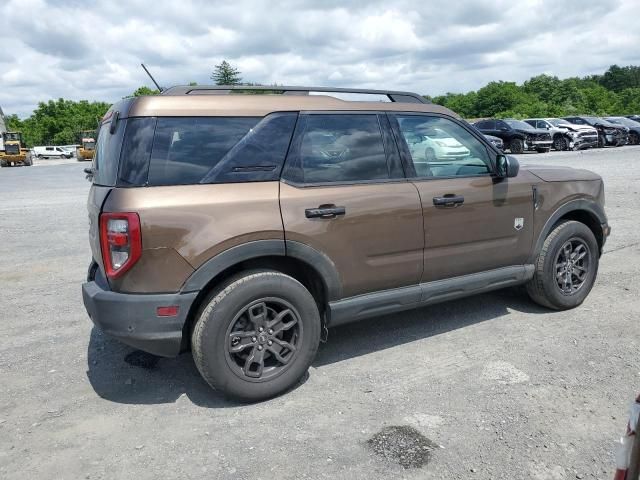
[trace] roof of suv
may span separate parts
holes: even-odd
[[[288,87],[279,86],[267,88],[247,87],[242,89],[226,87],[173,87],[158,95],[137,97],[125,100],[111,109],[120,111],[121,116],[141,117],[148,116],[263,116],[273,112],[284,111],[394,111],[438,113],[460,118],[457,114],[442,106],[430,103],[418,103],[420,96],[409,92],[392,92],[373,90],[334,89],[306,87]],[[337,93],[387,95],[392,101],[360,101],[343,100],[331,95],[332,91]],[[286,93],[248,94],[228,94],[233,90],[265,90],[272,92],[277,89]],[[319,95],[308,95],[310,91],[324,93]],[[393,101],[393,98],[405,101]]]

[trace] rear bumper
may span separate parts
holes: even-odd
[[[183,328],[191,306],[198,292],[163,294],[132,294],[112,292],[95,281],[88,281],[82,285],[83,303],[93,323],[109,335],[131,346],[156,355],[170,357],[178,355],[181,349]],[[178,305],[178,312],[176,316],[170,317],[157,317],[157,307]]]

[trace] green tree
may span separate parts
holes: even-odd
[[[135,90],[131,96],[136,97],[141,96],[152,95],[156,95],[160,93],[158,89],[152,89],[146,86],[141,86]]]
[[[242,79],[241,79],[239,70],[234,67],[225,60],[223,60],[220,64],[215,66],[213,71],[210,77],[217,85],[239,85]]]

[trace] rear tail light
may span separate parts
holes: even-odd
[[[110,278],[116,278],[127,271],[139,260],[142,250],[142,246],[139,217],[137,213],[115,213],[105,212],[100,215],[100,239],[102,252],[102,256],[106,275]]]

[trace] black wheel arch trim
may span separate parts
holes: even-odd
[[[328,301],[339,299],[342,291],[340,278],[334,264],[328,256],[308,245],[296,241],[272,239],[270,240],[258,240],[245,243],[229,248],[210,259],[193,272],[183,285],[181,291],[186,292],[200,291],[217,275],[241,262],[262,257],[275,256],[286,256],[294,258],[305,263],[319,274],[325,286]]]
[[[584,211],[595,217],[600,225],[607,225],[607,218],[605,213],[603,207],[594,201],[585,199],[577,199],[568,202],[557,208],[551,216],[547,220],[538,237],[529,262],[534,263],[541,250],[545,240],[560,219],[567,214],[576,211]]]

